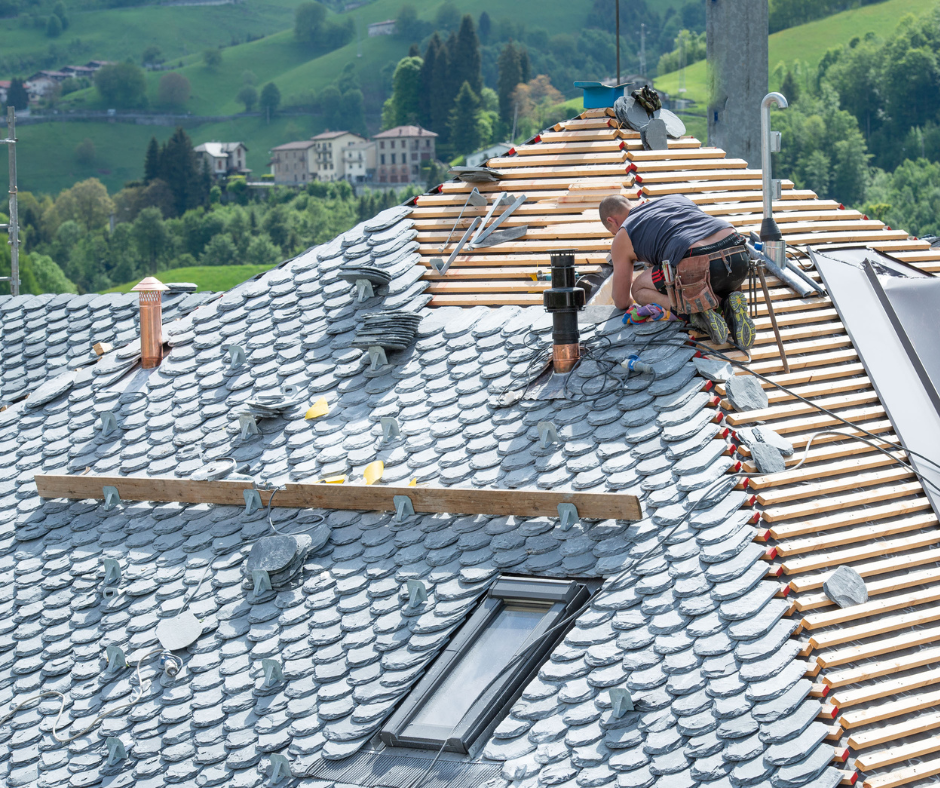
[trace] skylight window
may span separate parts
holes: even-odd
[[[479,606],[384,727],[380,737],[387,745],[445,750],[466,753],[479,735],[504,713],[521,692],[525,684],[566,631],[570,614],[582,605],[589,595],[586,586],[574,581],[503,577],[496,582]]]

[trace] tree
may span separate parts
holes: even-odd
[[[189,209],[205,204],[207,196],[207,189],[198,166],[191,140],[182,128],[178,127],[164,146],[160,159],[160,178],[165,181],[173,194],[174,215],[180,216]]]
[[[470,86],[469,82],[465,81],[458,94],[449,118],[450,136],[450,143],[457,154],[466,154],[471,153],[479,148],[482,139],[479,126],[478,112],[480,104],[479,99]]]
[[[157,270],[157,261],[166,251],[169,241],[169,235],[159,209],[152,207],[142,209],[133,223],[133,236],[140,255],[148,264],[148,269],[151,274],[155,274]]]
[[[267,235],[263,234],[254,237],[249,243],[245,258],[246,263],[254,265],[272,266],[277,264],[281,260],[282,254],[281,250],[271,242]]]
[[[63,28],[62,23],[58,16],[53,14],[48,17],[48,21],[46,27],[46,36],[52,38],[56,38],[61,35]]]
[[[320,2],[304,2],[297,6],[295,13],[294,35],[296,39],[302,43],[314,46],[320,46],[327,10]]]
[[[397,36],[406,40],[421,40],[424,36],[424,30],[426,23],[421,22],[418,17],[418,14],[414,6],[410,4],[405,4],[401,8],[396,18],[395,29]]]
[[[33,253],[28,256],[31,269],[40,293],[66,293],[77,294],[77,287],[65,275],[61,268],[47,255]]]
[[[499,98],[499,111],[502,122],[508,126],[512,125],[514,110],[512,104],[512,95],[518,84],[523,81],[521,72],[519,54],[511,40],[504,47],[498,58],[498,71],[497,90]]]
[[[430,100],[431,129],[441,135],[437,143],[442,144],[447,143],[449,114],[454,102],[454,95],[451,91],[449,72],[450,68],[450,61],[446,45],[442,44],[436,54],[436,67],[431,77]]]
[[[484,10],[480,15],[478,23],[478,32],[480,40],[485,44],[488,43],[492,28],[492,22],[489,14]]]
[[[407,57],[415,57],[420,58],[420,49],[418,45],[413,42],[409,47],[408,53]]]
[[[401,125],[417,124],[419,117],[419,105],[420,99],[422,58],[407,57],[399,61],[393,76],[393,93],[386,103],[387,111],[383,110],[383,128],[386,129]]]
[[[146,82],[142,70],[132,63],[123,62],[104,66],[96,72],[94,79],[96,88],[103,99],[110,105],[116,107],[137,107],[145,101]]]
[[[280,104],[281,99],[281,95],[279,90],[273,82],[269,82],[263,88],[261,92],[259,101],[261,109],[265,112],[268,122],[270,122],[270,118],[276,111]]]
[[[563,101],[564,97],[558,90],[554,88],[546,75],[540,75],[525,84],[519,84],[513,93],[512,98],[513,105],[518,111],[518,117],[532,122],[539,128],[542,124],[544,113],[548,108]]]
[[[7,106],[11,106],[20,111],[28,108],[29,104],[29,97],[21,78],[15,77],[11,79],[11,84],[7,94]]]
[[[62,30],[68,29],[70,23],[65,8],[64,3],[60,1],[55,4],[53,8],[53,15],[58,18],[61,25]]]
[[[222,62],[222,53],[220,48],[210,48],[203,51],[203,62],[206,67],[212,69],[218,68]]]
[[[160,162],[161,152],[160,147],[154,136],[150,141],[145,155],[144,170],[144,183],[147,184],[160,177]]]
[[[449,0],[439,7],[436,14],[435,21],[437,29],[448,31],[456,29],[461,21],[460,13],[454,3]]]
[[[58,222],[74,221],[88,232],[104,227],[114,209],[114,204],[108,195],[106,187],[96,178],[91,178],[76,184],[72,187],[61,192],[55,200],[54,209]]]
[[[453,72],[452,78],[456,84],[468,83],[474,94],[479,95],[483,85],[482,81],[480,43],[476,31],[472,16],[468,14],[463,16],[452,53],[451,67]]]
[[[161,49],[153,44],[144,49],[141,59],[142,65],[146,66],[150,65],[154,65],[162,62]]]
[[[428,42],[422,64],[420,79],[420,89],[418,99],[418,120],[420,125],[426,128],[433,128],[432,109],[432,92],[434,77],[437,66],[437,60],[442,44],[439,34],[435,31]]]
[[[162,76],[159,83],[158,92],[158,102],[161,106],[177,108],[183,107],[190,97],[190,84],[188,79],[180,73],[172,72]]]
[[[531,78],[531,71],[530,60],[527,48],[522,47],[519,52],[520,81],[527,84]]]
[[[228,234],[220,234],[213,237],[206,247],[201,259],[202,265],[214,266],[231,265],[237,263],[237,250],[234,243]]]
[[[251,85],[246,85],[238,92],[237,100],[244,105],[246,112],[251,112],[257,103],[258,101],[258,92],[256,88]]]
[[[96,155],[96,150],[93,142],[90,138],[86,138],[75,147],[74,154],[77,162],[83,165],[90,165],[95,161]]]

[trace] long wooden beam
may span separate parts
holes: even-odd
[[[637,496],[617,493],[559,492],[528,489],[509,490],[453,487],[423,487],[347,484],[289,483],[274,496],[274,507],[377,511],[396,511],[395,496],[407,496],[416,513],[439,513],[559,517],[558,504],[575,504],[579,518],[639,520],[643,517]],[[170,477],[49,475],[37,474],[35,479],[39,495],[44,498],[105,499],[104,486],[115,487],[122,501],[148,501],[245,505],[244,491],[253,489],[251,483],[244,481],[197,481]],[[259,491],[263,506],[267,505],[271,492]]]

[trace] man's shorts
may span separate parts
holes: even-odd
[[[749,256],[745,250],[731,255],[723,259],[719,258],[710,262],[710,280],[712,289],[717,297],[723,299],[740,288],[747,276],[749,267]],[[696,247],[686,253],[685,257],[704,255],[736,246],[743,246],[747,240],[735,232],[723,239],[710,245]],[[652,281],[657,290],[663,294],[667,293],[665,281],[660,267],[656,266],[651,271]]]

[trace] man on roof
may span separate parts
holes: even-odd
[[[602,199],[599,208],[601,221],[614,238],[611,249],[613,268],[613,301],[618,308],[629,310],[634,305],[655,305],[687,319],[694,326],[707,334],[712,343],[724,344],[731,334],[735,344],[747,350],[754,343],[755,327],[748,315],[746,299],[739,289],[748,275],[749,259],[744,240],[728,222],[708,215],[685,196],[670,195],[652,201],[632,202],[619,194]],[[645,270],[634,279],[634,264],[637,260],[647,265]],[[660,313],[654,307],[640,313]]]

